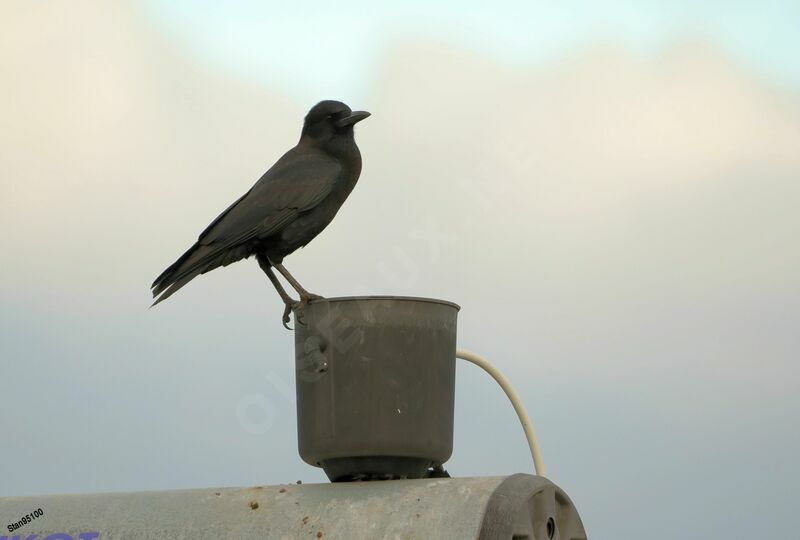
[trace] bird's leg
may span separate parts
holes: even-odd
[[[272,264],[277,269],[299,294],[302,302],[305,301],[306,303],[311,300],[324,298],[323,297],[309,292],[301,286],[299,282],[294,278],[282,264]]]
[[[289,296],[272,270],[271,266],[268,259],[257,256],[258,264],[268,277],[277,291],[285,305],[285,309],[282,318],[282,322],[285,328],[291,330],[288,324],[290,320],[289,316],[294,306],[298,304],[298,302]]]
[[[296,320],[302,324],[304,324],[303,319],[303,309],[310,300],[320,299],[324,297],[309,292],[301,286],[299,282],[294,278],[282,264],[272,264],[284,277],[298,293],[300,297],[300,301],[294,308],[296,311]]]

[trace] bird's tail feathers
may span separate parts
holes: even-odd
[[[195,277],[221,266],[226,266],[248,256],[250,252],[246,245],[222,251],[209,246],[196,243],[156,279],[151,287],[154,298],[158,297],[151,307],[161,302],[176,292]]]
[[[188,250],[174,263],[158,276],[151,287],[154,298],[161,294],[161,296],[152,304],[155,305],[164,300],[195,277],[213,268],[213,259],[219,256],[213,250],[206,246],[197,243]]]

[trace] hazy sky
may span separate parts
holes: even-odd
[[[788,32],[798,12],[788,5],[662,4],[572,4],[569,10],[532,4],[524,8],[407,7],[372,12],[370,6],[266,13],[259,2],[218,11],[214,4],[105,2],[70,1],[1,3],[0,62],[0,269],[0,433],[0,496],[243,485],[324,480],[321,472],[302,463],[296,453],[292,335],[280,326],[282,304],[253,260],[199,278],[151,311],[148,285],[222,209],[246,190],[298,137],[303,115],[317,98],[339,97],[374,114],[356,130],[364,161],[363,178],[330,228],[286,264],[308,288],[325,295],[397,294],[439,297],[460,303],[459,343],[491,358],[512,379],[536,423],[551,478],[573,498],[592,538],[742,538],[793,535],[798,464],[800,276],[800,181],[800,104],[796,36]],[[521,428],[499,387],[471,365],[458,366],[455,451],[447,467],[454,475],[497,475],[532,471]],[[330,28],[353,27],[344,37]]]
[[[315,98],[318,91],[362,97],[375,72],[380,69],[385,52],[399,40],[425,40],[458,46],[471,53],[491,56],[501,62],[516,65],[556,61],[565,53],[601,42],[615,42],[633,52],[649,58],[656,57],[676,39],[701,38],[710,41],[755,72],[781,82],[800,85],[800,33],[800,4],[786,0],[746,1],[610,1],[570,0],[559,2],[501,0],[493,2],[451,0],[438,2],[415,0],[393,3],[308,1],[301,4],[251,1],[225,2],[179,0],[171,2],[144,1],[153,22],[181,40],[205,62],[285,88],[297,96]]]

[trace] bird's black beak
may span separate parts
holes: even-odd
[[[370,113],[366,111],[352,111],[349,116],[339,119],[335,123],[337,127],[345,127],[356,123],[369,117]]]

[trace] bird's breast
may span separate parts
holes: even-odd
[[[273,245],[273,249],[280,252],[280,256],[284,256],[307,244],[326,228],[333,219],[357,183],[361,170],[361,157],[357,147],[354,145],[346,154],[338,157],[342,167],[341,172],[329,194],[313,208],[298,215],[296,219],[283,228],[280,234],[280,240],[277,245]]]

